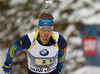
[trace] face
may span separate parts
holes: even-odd
[[[51,37],[53,29],[53,27],[49,26],[38,26],[38,28],[40,31],[40,36],[43,40],[47,40]]]

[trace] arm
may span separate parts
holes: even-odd
[[[25,35],[25,36],[19,39],[12,44],[9,48],[6,61],[5,62],[9,64],[13,63],[12,62],[12,58],[13,59],[17,51],[20,51],[24,49],[28,49],[31,44],[31,43],[27,35]]]
[[[66,50],[68,47],[68,45],[65,39],[60,35],[59,34],[58,44],[59,48],[58,55],[58,59],[57,70],[61,72],[62,70],[65,59],[66,55]]]
[[[31,43],[28,37],[28,35],[25,35],[25,36],[21,38],[16,41],[10,46],[8,51],[6,60],[3,66],[4,71],[7,72],[4,70],[8,70],[4,68],[8,68],[7,65],[8,67],[10,63],[11,64],[14,57],[16,53],[16,52],[20,51],[24,49],[28,49],[30,47]],[[8,72],[10,72],[9,70]],[[11,66],[10,67],[11,69]]]

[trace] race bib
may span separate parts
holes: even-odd
[[[48,65],[53,63],[53,58],[47,59],[37,59],[36,57],[35,62],[35,64],[38,65]]]

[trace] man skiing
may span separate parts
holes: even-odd
[[[8,52],[6,60],[2,68],[5,73],[9,73],[11,71],[12,67],[12,61],[17,51],[21,51],[21,50],[25,49],[27,50],[28,66],[29,70],[28,74],[62,74],[63,62],[64,64],[66,54],[66,50],[68,46],[68,45],[64,38],[57,32],[53,31],[54,28],[53,21],[54,18],[50,13],[44,12],[39,16],[39,21],[38,30],[36,31],[31,32],[33,33],[29,33],[16,41],[10,46]]]

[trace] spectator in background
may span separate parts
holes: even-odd
[[[12,68],[12,61],[17,51],[21,51],[21,50],[25,49],[27,50],[28,66],[29,70],[28,74],[43,74],[41,73],[50,74],[62,74],[63,63],[64,63],[65,58],[66,54],[66,50],[68,46],[68,45],[64,38],[57,32],[53,31],[54,28],[53,21],[54,18],[53,17],[50,13],[44,12],[39,16],[39,21],[38,30],[36,31],[31,32],[33,33],[29,33],[16,41],[10,46],[8,52],[6,60],[2,68],[5,73],[10,72]]]

